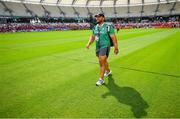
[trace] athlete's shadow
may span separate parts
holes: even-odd
[[[118,101],[120,103],[121,103],[131,106],[131,109],[134,114],[134,116],[138,118],[141,117],[148,115],[146,114],[148,113],[144,110],[149,107],[147,103],[141,96],[139,92],[138,92],[134,89],[130,87],[121,87],[116,84],[115,84],[114,80],[112,76],[109,76],[108,80],[108,84],[105,84],[105,87],[107,87],[109,91],[109,92],[106,93],[101,96],[104,98],[105,98],[110,95],[110,96],[114,96]]]

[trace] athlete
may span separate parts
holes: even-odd
[[[105,83],[104,79],[104,75],[106,77],[110,75],[112,72],[109,68],[108,62],[107,61],[110,51],[111,46],[114,46],[114,53],[117,55],[119,52],[117,40],[113,26],[108,24],[103,21],[105,21],[105,17],[104,14],[99,14],[95,15],[95,16],[97,24],[93,29],[93,33],[90,37],[88,42],[86,46],[87,49],[89,49],[91,44],[96,40],[96,56],[98,57],[100,68],[100,77],[98,81],[96,83],[97,86],[99,86]]]

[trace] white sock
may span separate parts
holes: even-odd
[[[104,79],[100,78],[98,79],[102,80]]]

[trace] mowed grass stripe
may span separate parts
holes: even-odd
[[[92,34],[92,31],[86,30],[82,30],[84,31],[78,30],[80,31],[70,31],[72,32],[66,31],[61,31],[45,32],[37,32],[13,33],[0,33],[0,40],[1,40],[0,44],[5,45],[13,45],[26,44],[30,44],[34,42],[41,42],[39,43],[45,42],[50,40],[51,41],[59,39],[61,39],[61,41],[66,41],[66,38],[69,39],[69,36],[73,36],[73,38],[78,37],[88,36]],[[124,35],[125,34],[127,35],[136,34],[140,32],[141,32],[141,34],[149,32],[157,31],[153,29],[143,30],[145,29],[141,29],[134,32],[128,32],[131,30],[121,30],[120,33]],[[162,30],[156,30],[159,31],[164,31]]]
[[[21,50],[21,48],[16,49],[16,47],[11,47],[10,49],[2,50],[1,52],[2,56],[1,54],[2,59],[1,61],[2,63],[4,59],[5,62],[9,62],[9,60],[16,61],[21,60],[19,61],[31,58],[36,57],[44,56],[56,53],[61,53],[67,51],[74,50],[80,48],[85,47],[85,45],[87,41],[88,40],[83,40],[84,41],[68,42],[70,43],[64,42],[65,43],[61,42],[64,44],[58,44],[57,42],[53,42],[49,41],[48,43],[51,43],[46,45],[41,46],[37,45],[30,45],[33,47],[29,47],[25,48],[23,46]],[[87,39],[86,38],[86,37],[84,38],[82,37],[82,39]],[[159,30],[157,33],[160,32]],[[156,31],[152,32],[153,33]],[[144,36],[143,34],[142,36]],[[81,38],[78,38],[80,39],[81,39]],[[36,46],[38,47],[35,47]]]
[[[56,34],[59,36],[61,36],[61,38],[55,39],[54,37],[50,38],[48,39],[50,40],[38,41],[38,40],[34,42],[30,43],[29,43],[26,38],[26,40],[24,40],[24,43],[16,43],[17,40],[11,40],[11,43],[15,42],[14,44],[5,44],[0,46],[0,47],[6,51],[9,49],[10,50],[22,49],[24,50],[29,48],[33,48],[43,46],[55,45],[60,44],[64,45],[64,43],[74,42],[83,41],[88,38],[87,34],[84,34],[80,36],[82,37],[77,37],[75,34],[73,38],[66,38],[62,37],[65,35],[60,32]],[[129,34],[125,35],[124,36],[123,32],[117,35],[121,37],[117,40],[123,40],[127,39],[131,37],[136,37],[143,36],[148,34],[155,33],[163,31],[164,30],[157,30],[159,31],[154,30],[150,29],[152,30],[146,30],[148,31],[142,30],[140,30],[144,32],[143,33],[141,32],[137,34],[138,33],[135,33],[128,35]],[[4,40],[2,41],[1,42],[1,43],[5,43],[7,42],[9,43],[9,40]],[[34,38],[35,40],[36,38],[36,37],[32,37],[32,42]],[[42,33],[38,34],[41,36]],[[85,31],[84,33],[86,33]],[[36,36],[36,34],[34,35]],[[8,38],[8,35],[7,36]],[[125,37],[127,38],[124,38]]]
[[[1,40],[0,44],[5,45],[10,45],[23,44],[27,44],[35,42],[45,42],[50,40],[52,41],[57,39],[66,40],[66,38],[69,38],[69,36],[79,37],[89,35],[92,33],[86,30],[82,30],[84,31],[79,30],[80,31],[60,31],[44,32],[31,32],[15,33],[1,33],[0,36],[1,36],[0,39]],[[85,31],[87,32],[84,32]]]
[[[133,61],[125,60],[122,61],[122,67],[126,66],[127,68],[136,69],[145,69],[145,67],[150,66],[157,66],[161,65],[160,66],[163,64],[164,65],[163,69],[162,67],[159,67],[161,69],[165,72],[169,72],[171,74],[179,75],[178,74],[179,67],[179,63],[180,61],[178,59],[179,56],[177,51],[178,47],[177,39],[176,39],[179,33],[180,32],[174,32],[173,34],[169,35],[166,38],[165,36],[161,42],[161,40],[153,45],[157,46],[156,47],[151,49],[149,47],[148,48],[144,47],[145,48],[140,49],[137,51],[130,54],[131,57],[133,57],[133,58],[129,58],[130,60],[133,59]],[[142,50],[145,52],[145,49],[147,49],[149,48],[149,53],[145,53],[140,55],[143,59],[139,59],[139,55],[137,52]],[[138,67],[135,65],[133,65],[138,63],[139,61],[141,65],[138,66]],[[148,57],[153,57],[154,55],[154,58],[150,58]],[[154,69],[157,70],[158,70],[158,67],[157,68]],[[151,71],[151,69],[146,69],[149,70]],[[172,59],[174,59],[173,61],[172,63]],[[117,62],[117,60],[114,61]],[[161,60],[160,61],[160,62],[157,61]],[[162,45],[165,44],[167,45]],[[163,47],[158,47],[161,46]],[[158,60],[156,59],[159,58]],[[166,63],[169,62],[171,63]],[[159,71],[161,72],[160,69]],[[136,46],[138,46],[137,44]],[[145,58],[145,62],[144,60]],[[167,68],[167,71],[166,70]],[[173,70],[174,69],[176,70]],[[162,73],[163,75],[163,72]]]

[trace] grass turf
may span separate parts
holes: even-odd
[[[0,34],[0,117],[85,117],[180,117],[180,59],[180,31],[179,29],[135,29],[133,30],[121,30],[117,35],[119,44],[120,52],[119,56],[115,56],[112,48],[109,60],[113,75],[110,77],[105,79],[106,85],[99,87],[94,86],[96,81],[97,81],[99,68],[97,59],[94,50],[95,49],[94,44],[90,50],[84,49],[91,31],[71,31],[49,32],[21,33],[10,33]]]

